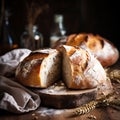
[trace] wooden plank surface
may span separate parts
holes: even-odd
[[[70,108],[74,108],[79,106],[83,104],[85,104],[91,101],[96,99],[97,93],[97,88],[82,90],[78,90],[68,89],[62,81],[60,82],[54,84],[56,85],[53,85],[45,89],[39,90],[41,89],[33,90],[36,92],[40,95],[41,100],[41,104],[47,107],[50,107],[59,109]]]
[[[2,113],[4,114],[0,116],[0,120],[120,120],[120,111],[116,111],[115,109],[109,108],[98,108],[86,114],[79,116],[73,117],[69,117],[69,115],[71,111],[71,109],[69,110],[64,109],[66,110],[61,109],[63,110],[51,109],[50,107],[50,109],[42,107],[41,106],[38,110],[28,113],[20,115],[16,115],[8,113]]]

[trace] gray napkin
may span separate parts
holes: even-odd
[[[20,62],[31,52],[29,49],[15,49],[1,56],[0,57],[0,75],[4,75],[14,73],[14,72],[16,68],[16,67],[19,63]]]
[[[15,81],[14,82],[14,78],[15,70],[20,61],[22,61],[31,51],[27,49],[17,49],[13,50],[0,57],[0,109],[2,109],[15,113],[23,113],[28,112],[34,110],[38,108],[40,104],[40,96],[33,92],[29,89],[23,86]]]

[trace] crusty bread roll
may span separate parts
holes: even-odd
[[[99,35],[90,34],[89,32],[89,34],[85,33],[82,33],[78,34],[72,34],[66,37],[66,41],[62,42],[60,41],[64,41],[62,39],[56,42],[56,45],[53,47],[56,48],[62,45],[63,44],[71,46],[78,46],[88,50],[99,60],[103,67],[107,67],[112,65],[117,62],[117,61],[119,57],[119,52],[117,48],[108,40],[104,38]]]
[[[44,50],[40,50],[34,51],[29,55],[21,62],[19,64],[16,70],[16,80],[22,84],[26,86],[33,87],[45,88],[51,85],[56,82],[56,81],[60,79],[61,67],[61,56],[60,52],[54,49],[42,49]]]
[[[106,84],[106,75],[105,71],[99,61],[89,52],[88,51],[78,47],[69,46],[65,45],[61,46],[61,51],[63,54],[63,72],[63,79],[67,87],[73,89],[83,89],[94,88],[98,86],[99,85],[103,86],[102,85]]]

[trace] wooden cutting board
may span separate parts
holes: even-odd
[[[97,94],[97,88],[84,90],[73,90],[66,88],[67,87],[63,84],[65,83],[60,82],[59,83],[55,83],[55,84],[45,89],[38,89],[34,91],[36,92],[40,95],[41,101],[41,105],[44,106],[55,108],[60,108],[58,109],[67,108],[72,108],[80,106],[80,105],[88,103],[90,101],[95,99]]]

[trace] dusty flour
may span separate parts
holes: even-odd
[[[37,113],[41,115],[41,116],[45,116],[58,115],[62,114],[65,110],[61,109],[62,110],[58,109],[54,109],[50,108],[49,109],[45,107],[40,107],[37,111]]]

